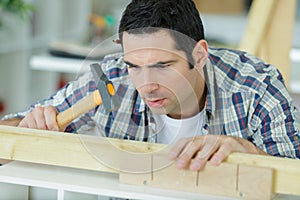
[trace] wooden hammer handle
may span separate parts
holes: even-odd
[[[56,119],[58,124],[59,128],[67,126],[69,124],[75,119],[81,115],[96,107],[97,105],[101,105],[102,103],[102,99],[98,90],[95,91],[84,98],[75,104],[71,107],[64,111],[58,114]]]

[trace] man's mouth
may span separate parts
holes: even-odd
[[[162,107],[165,100],[166,99],[147,99],[146,101],[148,106],[150,107],[157,108]]]

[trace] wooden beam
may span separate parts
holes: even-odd
[[[248,22],[247,26],[246,31],[241,41],[239,49],[244,50],[255,55],[259,52],[260,44],[268,28],[268,25],[270,21],[276,5],[277,0],[254,0],[251,6],[248,16]]]
[[[108,172],[118,173],[120,167],[124,166],[122,161],[125,153],[136,152],[150,152],[159,150],[161,146],[157,144],[142,143],[133,141],[128,141],[109,138],[104,138],[92,136],[72,134],[59,132],[47,131],[7,126],[0,126],[0,159],[16,160],[21,161],[69,167]],[[99,156],[102,156],[100,160]]]
[[[273,13],[271,22],[270,20],[267,30],[263,38],[258,52],[258,56],[267,62],[274,65],[279,69],[282,74],[288,88],[290,83],[290,76],[291,62],[290,53],[292,48],[293,40],[293,31],[296,12],[296,0],[288,0],[290,1],[282,0],[276,0],[276,8]]]
[[[244,14],[246,7],[246,0],[200,0],[194,0],[194,2],[198,10],[202,13],[214,14],[221,15],[239,15]]]
[[[138,180],[141,183],[147,182],[157,186],[153,180],[159,180],[161,183],[161,170],[167,170],[163,173],[169,173],[170,181],[174,184],[174,178],[178,180],[179,173],[194,173],[188,170],[180,171],[175,169],[170,161],[165,159],[168,151],[168,146],[161,144],[153,144],[149,143],[98,137],[39,130],[13,127],[7,126],[0,126],[0,159],[8,159],[36,163],[68,167],[92,170],[122,174],[133,174],[133,172],[137,172],[134,179]],[[259,167],[258,174],[265,169],[275,171],[271,173],[272,183],[272,193],[278,193],[300,195],[300,161],[293,159],[237,153],[232,153],[222,165],[233,165],[232,169],[236,175],[234,179],[238,180],[238,177],[243,177],[246,173],[237,172],[236,168],[240,169],[241,166],[252,167]],[[195,179],[199,181],[199,177],[205,175],[199,173],[196,177],[193,175],[185,175],[194,178],[181,179],[185,182],[191,180],[194,185]],[[236,191],[242,191],[245,186],[236,184],[240,189]],[[206,166],[208,171],[215,170],[210,166]],[[247,181],[245,178],[240,178],[238,182]],[[208,177],[213,177],[216,172],[212,172]],[[214,176],[218,181],[221,176]],[[271,176],[267,176],[265,180],[269,180]],[[243,192],[247,195],[247,190]],[[217,167],[216,169],[223,169]]]
[[[177,190],[196,193],[230,197],[247,199],[252,200],[270,200],[273,196],[273,170],[270,168],[265,168],[227,163],[223,163],[218,167],[206,165],[201,171],[196,172],[188,170],[179,170],[173,165],[167,166],[159,170],[152,172],[152,174],[146,173],[142,174],[120,173],[120,183],[143,186],[147,186],[159,188]]]
[[[290,68],[291,63],[290,54],[292,47],[293,32],[296,10],[296,0],[255,0],[251,6],[248,17],[248,22],[245,33],[240,43],[239,49],[246,51],[260,58],[266,62],[272,64],[279,69],[282,74],[288,88],[289,88]]]
[[[294,159],[284,158],[269,156],[263,156],[251,154],[246,154],[234,153],[227,158],[226,162],[230,163],[241,164],[245,164],[249,166],[253,166],[268,167],[274,169],[274,188],[273,190],[275,193],[286,194],[300,195],[300,160]]]

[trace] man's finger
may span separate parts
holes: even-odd
[[[215,166],[219,165],[222,161],[226,159],[228,155],[232,152],[232,150],[228,145],[224,144],[216,151],[218,152],[214,153],[209,162],[211,162],[209,163]]]
[[[246,153],[247,151],[243,145],[242,140],[240,140],[240,138],[231,137],[227,137],[222,140],[222,144],[221,146],[215,154],[214,154],[210,160],[210,163],[215,166],[220,164],[221,162],[227,158],[230,153],[235,152],[241,152]]]
[[[47,127],[48,130],[58,131],[59,129],[56,119],[57,114],[57,110],[53,107],[45,107],[44,110],[44,114]]]
[[[186,138],[183,138],[181,139],[175,143],[171,149],[168,155],[169,159],[174,160],[179,157],[187,144],[188,142],[189,144],[190,139]]]
[[[25,119],[26,118],[22,119],[18,125],[18,127],[29,128],[28,124],[26,122],[25,124]]]
[[[20,127],[29,128],[34,128],[38,127],[36,125],[36,121],[35,121],[32,113],[30,113],[22,120],[21,121],[18,126]]]
[[[183,169],[184,168],[189,164],[191,159],[195,156],[198,151],[202,148],[203,142],[201,139],[197,138],[198,139],[193,139],[188,143],[187,143],[178,159],[176,163],[176,167],[179,169]]]
[[[219,146],[219,144],[213,143],[207,143],[205,144],[204,144],[202,149],[200,150],[192,161],[190,165],[190,170],[195,171],[197,171],[203,168],[213,154],[218,150]]]
[[[33,112],[34,120],[36,121],[36,125],[38,129],[45,130],[47,129],[46,122],[45,124],[44,108],[40,107],[36,107]]]

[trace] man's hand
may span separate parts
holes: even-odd
[[[189,169],[195,171],[199,170],[204,167],[207,162],[215,166],[219,165],[229,154],[233,152],[237,152],[268,155],[266,153],[258,148],[252,143],[242,138],[235,137],[231,136],[217,135],[207,135],[205,136],[199,136],[192,138],[184,138],[178,141],[172,148],[169,154],[169,159],[176,160],[176,166],[179,170],[185,168],[189,166]]]
[[[46,130],[59,131],[58,122],[57,124],[56,117],[58,112],[57,112],[56,108],[51,106],[46,106],[48,107],[37,107],[31,112],[26,115],[20,122],[18,126],[20,127],[29,128],[39,129]],[[63,130],[65,129],[61,129],[59,130]]]

